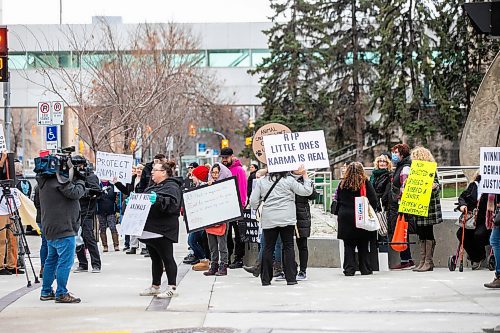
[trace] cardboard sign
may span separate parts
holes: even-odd
[[[320,131],[298,132],[267,136],[264,137],[264,145],[265,147],[268,172],[276,172],[296,170],[302,165],[307,169],[313,169],[330,168],[324,133],[321,129]]]
[[[150,194],[134,193],[130,195],[130,199],[127,205],[124,216],[121,223],[120,233],[123,235],[141,236],[143,232],[146,221],[151,207]]]
[[[187,190],[183,195],[184,218],[186,227],[188,233],[194,231],[202,229],[209,226],[221,223],[237,221],[242,219],[242,209],[236,182],[236,177],[230,177],[210,185],[204,185]]]
[[[480,175],[481,173],[480,189],[481,193],[500,194],[500,147],[480,147]]]
[[[253,137],[252,144],[252,149],[256,158],[262,163],[267,163],[263,137],[269,135],[273,135],[287,133],[291,133],[291,130],[287,126],[277,123],[270,123],[263,126],[258,129]]]
[[[4,132],[3,125],[0,125],[0,152],[4,152],[2,151],[6,150],[6,143],[5,134]]]
[[[437,167],[437,163],[424,161],[414,160],[411,165],[410,173],[405,183],[400,205],[399,206],[399,212],[415,215],[427,217],[431,194]]]
[[[133,159],[132,155],[128,155],[118,154],[103,152],[98,151],[96,155],[96,174],[100,180],[113,180],[114,176],[119,181],[124,184],[131,183],[132,179],[132,171]]]

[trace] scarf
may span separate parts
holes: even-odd
[[[486,215],[486,219],[485,224],[487,229],[492,229],[494,224],[495,206],[495,199],[496,195],[494,194],[488,194],[487,205]]]
[[[374,184],[375,179],[381,175],[382,175],[389,172],[387,169],[373,169],[370,178],[370,183]]]

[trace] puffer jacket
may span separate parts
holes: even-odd
[[[309,200],[313,200],[317,197],[317,193],[313,186],[313,193],[309,196],[305,196],[295,195],[296,214],[297,224],[296,233],[296,237],[301,238],[305,238],[310,237],[311,231],[311,214],[310,209]],[[299,183],[303,183],[304,181],[303,177],[298,177],[292,174],[292,175]]]

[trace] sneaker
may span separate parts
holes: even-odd
[[[129,254],[136,254],[137,250],[137,248],[133,247],[131,248],[127,251],[124,253]]]
[[[185,257],[183,259],[183,263],[188,264],[195,258],[193,254],[191,253],[190,253]]]
[[[49,293],[51,294],[45,295],[41,295],[40,297],[40,301],[46,301],[55,300],[55,296],[54,292]]]
[[[97,267],[96,268],[92,268],[92,273],[100,273],[101,272],[101,268]]]
[[[121,250],[125,252],[126,251],[130,249],[130,247],[126,246]]]
[[[80,266],[79,266],[73,270],[74,273],[87,272],[88,272],[88,268],[84,268]]]
[[[24,274],[26,273],[22,270],[18,268],[13,268],[11,269],[7,268],[7,269],[10,273],[14,275],[15,274]]]
[[[391,267],[390,269],[393,270],[404,270],[413,268],[415,266],[413,261],[411,260],[407,261],[409,262],[402,262],[399,264]]]
[[[81,299],[76,297],[69,293],[66,294],[55,298],[55,302],[58,303],[80,303],[81,301]]]
[[[12,274],[9,270],[5,269],[1,269],[0,271],[0,275],[12,275]]]
[[[300,271],[299,271],[296,278],[297,281],[305,281],[309,280],[307,278],[306,272]]]
[[[140,255],[144,255],[148,254],[148,250],[146,248],[142,248],[140,254]]]
[[[170,298],[175,296],[177,295],[176,290],[176,288],[171,286],[168,286],[166,290],[156,295],[158,297],[156,298],[165,299]]]
[[[281,272],[280,275],[274,278],[275,281],[284,281],[286,280],[284,272]]]
[[[195,257],[194,257],[189,261],[184,261],[185,264],[194,265],[199,263],[201,261]]]
[[[208,270],[210,265],[210,261],[207,259],[201,259],[200,262],[192,266],[192,269],[195,271],[206,271]]]
[[[150,287],[146,289],[140,293],[140,296],[155,296],[161,293],[161,291],[159,287],[155,287],[151,286]]]
[[[495,277],[493,281],[490,283],[486,283],[485,282],[484,287],[489,288],[496,289],[500,288],[500,277]]]
[[[243,266],[243,261],[241,260],[235,260],[231,265],[230,263],[229,268],[232,269],[236,269],[243,268],[244,264]]]

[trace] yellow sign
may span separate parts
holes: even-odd
[[[246,137],[245,140],[245,145],[249,146],[250,145],[252,144],[252,137]]]
[[[415,215],[427,217],[431,194],[437,166],[437,162],[420,161],[416,160],[412,162],[410,172],[408,177],[405,183],[400,205],[399,206],[399,212]]]

